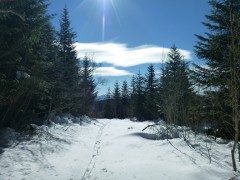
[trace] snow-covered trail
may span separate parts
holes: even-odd
[[[38,134],[29,140],[21,142],[16,145],[6,148],[0,156],[0,180],[161,180],[227,180],[234,176],[231,165],[230,148],[229,144],[220,144],[214,143],[211,147],[212,163],[210,164],[207,155],[203,136],[199,136],[198,141],[191,140],[192,145],[187,144],[183,139],[161,140],[152,140],[153,135],[141,131],[151,122],[133,122],[127,119],[125,120],[112,119],[114,120],[103,119],[99,119],[89,124],[84,125],[72,124],[66,126],[56,124],[50,127],[38,127],[43,130],[43,134]]]
[[[132,122],[128,120],[112,120],[104,129],[101,136],[101,141],[98,147],[98,152],[94,158],[94,166],[92,166],[88,174],[82,179],[91,180],[126,180],[157,180],[161,179],[172,180],[177,180],[181,179],[188,180],[220,180],[220,179],[224,180],[229,179],[232,173],[230,167],[226,166],[223,164],[218,164],[214,163],[210,164],[208,158],[195,151],[188,147],[184,141],[179,139],[171,140],[171,145],[167,140],[160,141],[148,140],[147,134],[140,132],[146,125],[146,123]]]
[[[62,125],[56,124],[50,127],[39,127],[43,130],[43,134],[38,134],[28,141],[24,141],[5,149],[3,153],[0,156],[0,180],[81,180],[89,162],[93,155],[96,141],[98,138],[99,133],[109,121],[107,120],[103,120],[100,122],[94,121],[90,124],[79,126],[79,124]],[[48,131],[50,134],[46,134]]]

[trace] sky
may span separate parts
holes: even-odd
[[[101,66],[95,70],[95,76],[105,79],[105,84],[97,87],[100,95],[104,95],[109,87],[112,89],[117,80],[121,86],[123,80],[127,80],[130,84],[131,77],[140,71],[142,75],[146,75],[146,69],[152,62],[158,75],[160,71],[161,63],[166,62],[169,49],[175,44],[183,56],[190,64],[193,62],[199,64],[203,62],[196,57],[194,50],[194,46],[196,45],[197,39],[194,34],[203,35],[206,30],[202,23],[206,21],[205,15],[209,14],[211,9],[207,0],[49,0],[50,4],[49,9],[49,13],[54,13],[53,24],[58,31],[59,27],[59,20],[63,9],[66,5],[69,11],[70,20],[73,31],[77,33],[76,43],[75,45],[80,59],[86,55],[92,58],[96,62]]]

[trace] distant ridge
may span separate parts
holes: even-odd
[[[96,101],[101,101],[106,100],[106,95],[100,95],[102,96],[97,96],[96,99]]]

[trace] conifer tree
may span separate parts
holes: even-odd
[[[116,81],[114,87],[113,97],[114,115],[116,118],[120,118],[122,117],[121,112],[121,97],[120,90],[119,86],[118,81]]]
[[[141,75],[140,70],[139,72],[135,78],[133,83],[134,89],[132,101],[133,116],[139,119],[140,120],[144,120],[145,116],[145,105],[144,107],[145,99],[144,86],[145,80],[143,76]]]
[[[157,118],[157,110],[156,99],[157,91],[156,93],[157,87],[157,81],[155,77],[155,70],[153,65],[151,64],[150,64],[147,70],[148,71],[145,78],[146,82],[146,86],[145,90],[146,98],[145,106],[146,112],[146,118],[151,120],[155,118]]]
[[[63,112],[75,112],[76,110],[76,105],[74,100],[78,97],[80,96],[76,94],[79,82],[79,61],[77,57],[77,55],[74,44],[75,43],[76,33],[74,33],[72,28],[71,27],[67,8],[66,6],[63,10],[62,15],[60,21],[60,31],[56,34],[58,34],[58,47],[59,51],[58,55],[59,61],[57,67],[58,78],[57,83],[58,81],[57,87],[60,89],[57,89],[57,95],[58,99],[55,103],[56,106],[60,106],[59,109],[62,109]]]
[[[95,82],[93,78],[93,72],[95,67],[95,63],[91,61],[88,57],[85,56],[82,62],[82,69],[80,75],[81,79],[80,80],[80,85],[81,97],[80,101],[81,105],[80,112],[82,112],[82,114],[88,115],[92,115],[90,114],[93,113],[93,108],[95,99],[97,95]]]
[[[163,104],[163,110],[165,118],[169,124],[170,123],[171,123],[179,125],[187,125],[188,114],[188,110],[190,106],[190,101],[192,93],[191,83],[190,82],[188,72],[188,67],[186,62],[184,62],[183,58],[180,53],[176,46],[173,46],[170,51],[168,55],[168,61],[163,69],[160,85],[160,91],[161,97]]]
[[[135,117],[135,108],[136,92],[136,78],[133,74],[131,81],[130,94],[130,117]]]
[[[108,88],[108,91],[106,95],[106,98],[104,106],[104,113],[103,111],[104,118],[108,118],[109,119],[113,118],[113,109],[112,102],[113,104],[112,100],[112,96],[110,88]]]
[[[122,109],[121,107],[122,111],[122,118],[127,118],[129,114],[129,107],[130,103],[129,100],[130,102],[129,96],[129,92],[128,85],[126,80],[124,80],[122,85],[121,92],[121,99]]]
[[[44,0],[21,0],[17,1],[11,1],[1,2],[1,9],[8,10],[13,13],[1,13],[0,18],[0,31],[1,35],[0,40],[0,61],[1,65],[0,76],[1,83],[0,84],[0,126],[9,126],[15,128],[21,126],[26,123],[30,123],[31,118],[41,115],[44,115],[48,108],[50,96],[49,97],[50,82],[51,80],[47,77],[47,73],[51,68],[54,62],[54,56],[50,56],[54,53],[53,42],[53,28],[51,27],[50,20],[51,16],[47,15],[47,8],[48,6]]]
[[[240,78],[239,80],[240,73],[239,69],[240,51],[240,39],[239,35],[240,23],[240,7],[239,0],[219,0],[221,1],[212,0],[209,2],[212,8],[211,14],[206,16],[207,22],[203,23],[208,30],[205,36],[197,35],[199,40],[196,46],[196,52],[198,57],[204,60],[208,68],[204,68],[196,65],[195,75],[196,81],[202,85],[214,90],[217,94],[216,98],[214,98],[221,108],[221,109],[214,113],[219,115],[219,123],[221,127],[227,127],[233,133],[232,138],[234,135],[234,145],[232,149],[232,159],[234,171],[237,171],[235,159],[235,151],[239,136],[239,128],[240,108],[239,102],[240,96],[239,92],[240,86]],[[232,128],[229,124],[233,124]],[[230,111],[225,111],[226,108]],[[224,98],[218,98],[222,96]]]

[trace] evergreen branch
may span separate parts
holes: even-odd
[[[25,18],[20,14],[15,11],[11,10],[0,10],[0,13],[6,13],[4,14],[8,13],[6,14],[12,14],[17,16],[23,21],[25,21]]]

